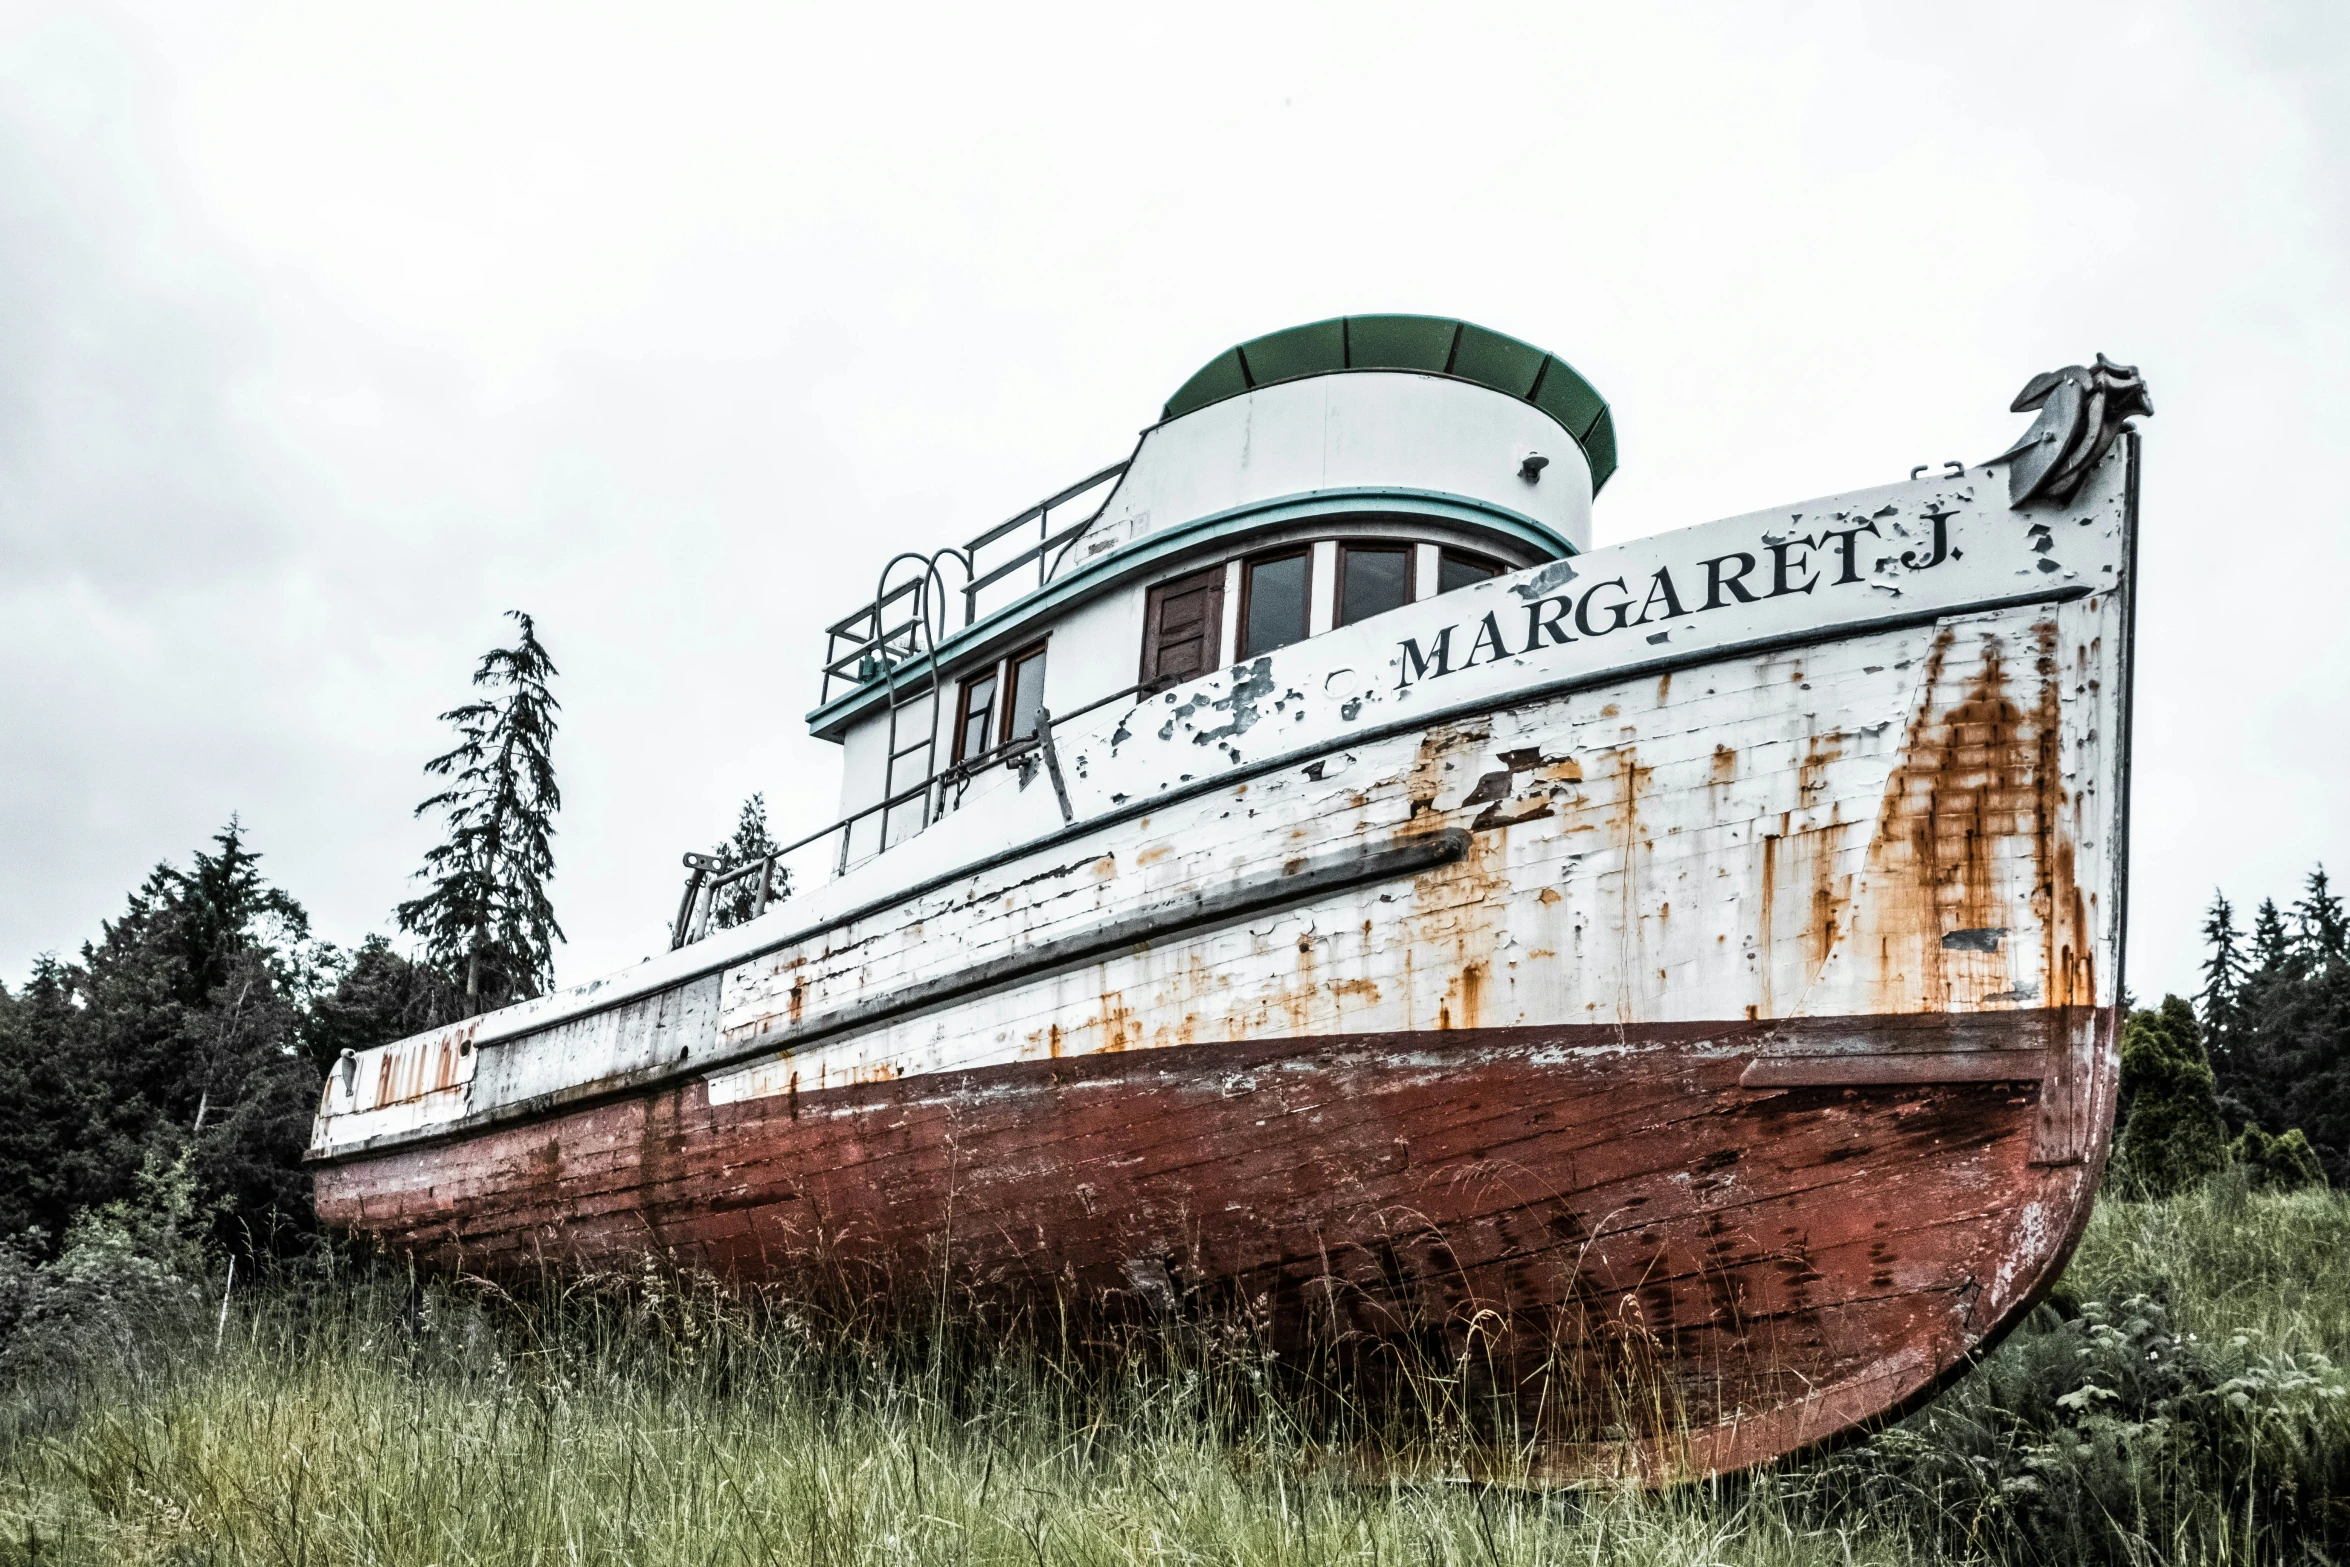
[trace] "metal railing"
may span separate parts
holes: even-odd
[[[735,904],[724,895],[730,890],[755,881],[755,888],[739,902],[747,906],[738,924],[765,913],[772,904],[790,895],[790,874],[779,865],[782,849],[732,866],[718,856],[689,852],[682,857],[690,875],[672,929],[671,951],[705,936],[718,912]]]
[[[670,931],[672,951],[704,938],[723,909],[754,919],[800,885],[814,885],[928,828],[957,807],[973,778],[994,767],[1044,765],[1066,822],[1072,810],[1052,737],[1053,726],[1145,689],[1142,685],[1112,693],[1059,720],[1039,708],[1037,731],[944,767],[937,765],[942,693],[939,644],[1002,605],[981,603],[991,589],[1003,588],[1005,604],[1046,585],[1063,552],[1090,527],[1108,498],[1106,489],[1077,521],[1056,526],[1056,516],[1116,480],[1129,465],[1122,461],[1094,473],[986,531],[960,548],[900,553],[882,568],[871,603],[828,627],[819,705],[835,700],[837,685],[856,691],[886,679],[890,694],[881,799],[799,840],[739,865],[699,852],[683,856],[689,877]],[[960,597],[960,625],[949,624],[956,596]],[[838,841],[822,856],[811,853],[830,838]],[[916,781],[899,788],[900,773],[913,774]],[[892,830],[910,815],[911,831]]]
[[[921,655],[926,631],[930,647],[1029,592],[1045,585],[1062,552],[1090,527],[1109,495],[1092,496],[1123,474],[1129,464],[1122,461],[1098,471],[978,535],[961,548],[948,547],[931,556],[901,555],[885,568],[872,603],[826,628],[827,638],[819,706],[880,679]],[[1087,499],[1093,502],[1076,521],[1056,524],[1056,515]],[[924,563],[922,574],[891,580],[898,565],[909,560]],[[951,590],[961,596],[959,624],[948,624],[947,599]],[[944,579],[950,566],[960,568],[961,584],[950,590]],[[1035,568],[1032,583],[1024,568]]]
[[[708,936],[726,890],[755,882],[748,918],[754,918],[790,896],[795,887],[819,885],[893,845],[886,830],[892,812],[920,801],[920,831],[955,812],[969,787],[981,775],[997,768],[1042,769],[1052,788],[1064,824],[1075,818],[1054,738],[1054,730],[1118,701],[1150,694],[1174,682],[1161,680],[1121,688],[1060,717],[1039,708],[1037,731],[948,766],[907,789],[890,794],[761,857],[731,866],[711,854],[687,853],[683,858],[689,876],[672,929],[672,951]],[[871,833],[860,835],[858,828],[873,822]]]

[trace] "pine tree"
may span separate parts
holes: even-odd
[[[2252,973],[2280,973],[2289,966],[2293,955],[2293,941],[2282,914],[2273,898],[2264,898],[2257,911],[2252,931]]]
[[[38,1229],[49,1242],[62,1236],[74,1196],[64,1167],[79,1128],[90,1117],[89,1087],[69,1051],[67,1031],[73,1021],[71,971],[52,953],[39,957],[21,995],[12,997],[0,986],[0,1240]]]
[[[720,861],[722,870],[750,864],[772,854],[778,846],[770,834],[763,793],[755,793],[742,805],[733,837],[713,848],[712,855]],[[721,928],[747,923],[761,912],[758,899],[759,887],[755,879],[745,879],[726,888],[712,909],[712,923]],[[789,895],[789,873],[778,865],[770,899],[780,899]]]
[[[2203,1026],[2209,1031],[2218,1054],[2224,1057],[2233,1041],[2238,1010],[2238,994],[2246,971],[2239,947],[2240,935],[2234,923],[2232,906],[2223,893],[2216,890],[2202,932],[2211,952],[2202,967],[2205,982],[2199,998]]]
[[[2298,1130],[2326,1175],[2339,1184],[2350,1184],[2350,959],[2343,955],[2345,917],[2321,866],[2306,879],[2305,895],[2286,912],[2264,899],[2253,925],[2249,970],[2238,975],[2224,1007],[2225,1028],[2212,1030],[2222,1112],[2232,1128],[2279,1126]],[[2218,951],[2206,972],[2219,965]]]
[[[2342,900],[2332,894],[2326,872],[2321,864],[2308,877],[2305,884],[2305,896],[2294,905],[2301,949],[2314,965],[2341,960],[2350,953],[2346,937],[2350,935],[2350,922],[2346,922]]]
[[[451,785],[422,802],[414,814],[442,813],[447,839],[427,852],[420,876],[432,890],[398,906],[400,928],[424,939],[426,955],[462,992],[469,1014],[542,993],[553,986],[553,943],[564,939],[546,889],[554,874],[553,819],[561,804],[551,758],[558,706],[549,686],[558,671],[537,638],[531,616],[512,610],[520,635],[514,646],[485,653],[472,678],[485,697],[440,715],[457,730],[458,744],[425,765],[427,774],[452,779]]]

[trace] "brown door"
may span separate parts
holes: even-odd
[[[1171,683],[1206,672],[1216,663],[1221,630],[1224,568],[1219,566],[1154,587],[1148,595],[1141,679],[1147,684]]]

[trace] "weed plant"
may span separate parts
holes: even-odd
[[[921,1328],[739,1291],[661,1269],[511,1293],[475,1280],[435,1281],[331,1252],[228,1294],[220,1265],[172,1242],[173,1223],[119,1208],[81,1226],[55,1263],[0,1265],[0,1562],[329,1564],[718,1563],[1484,1563],[2312,1563],[2342,1559],[2350,1528],[2350,1417],[2336,1365],[2350,1336],[2350,1200],[2325,1192],[2266,1196],[2225,1175],[2185,1197],[2103,1205],[2061,1291],[1979,1368],[1900,1425],[1761,1474],[1653,1493],[1628,1487],[1559,1491],[1522,1483],[1448,1483],[1382,1456],[1425,1453],[1451,1427],[1438,1366],[1418,1413],[1369,1412],[1341,1380],[1281,1362],[1241,1318],[1190,1319],[1095,1331],[937,1313]]]

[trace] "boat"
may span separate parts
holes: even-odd
[[[839,819],[749,864],[692,857],[668,952],[624,972],[344,1058],[328,1075],[310,1151],[321,1218],[430,1266],[493,1275],[660,1260],[759,1285],[936,1278],[987,1297],[1147,1315],[1238,1302],[1280,1339],[1435,1346],[1528,1412],[1552,1476],[1719,1474],[1781,1457],[1899,1414],[1965,1368],[2051,1287],[2090,1213],[2114,1119],[2126,864],[2133,580],[2143,380],[2105,358],[2035,377],[2013,406],[2038,418],[2002,456],[1594,549],[1591,507],[1617,465],[1613,411],[1563,358],[1471,322],[1359,315],[1270,333],[1220,354],[1177,390],[1126,458],[954,548],[902,554],[827,636],[811,733],[843,748]]]

